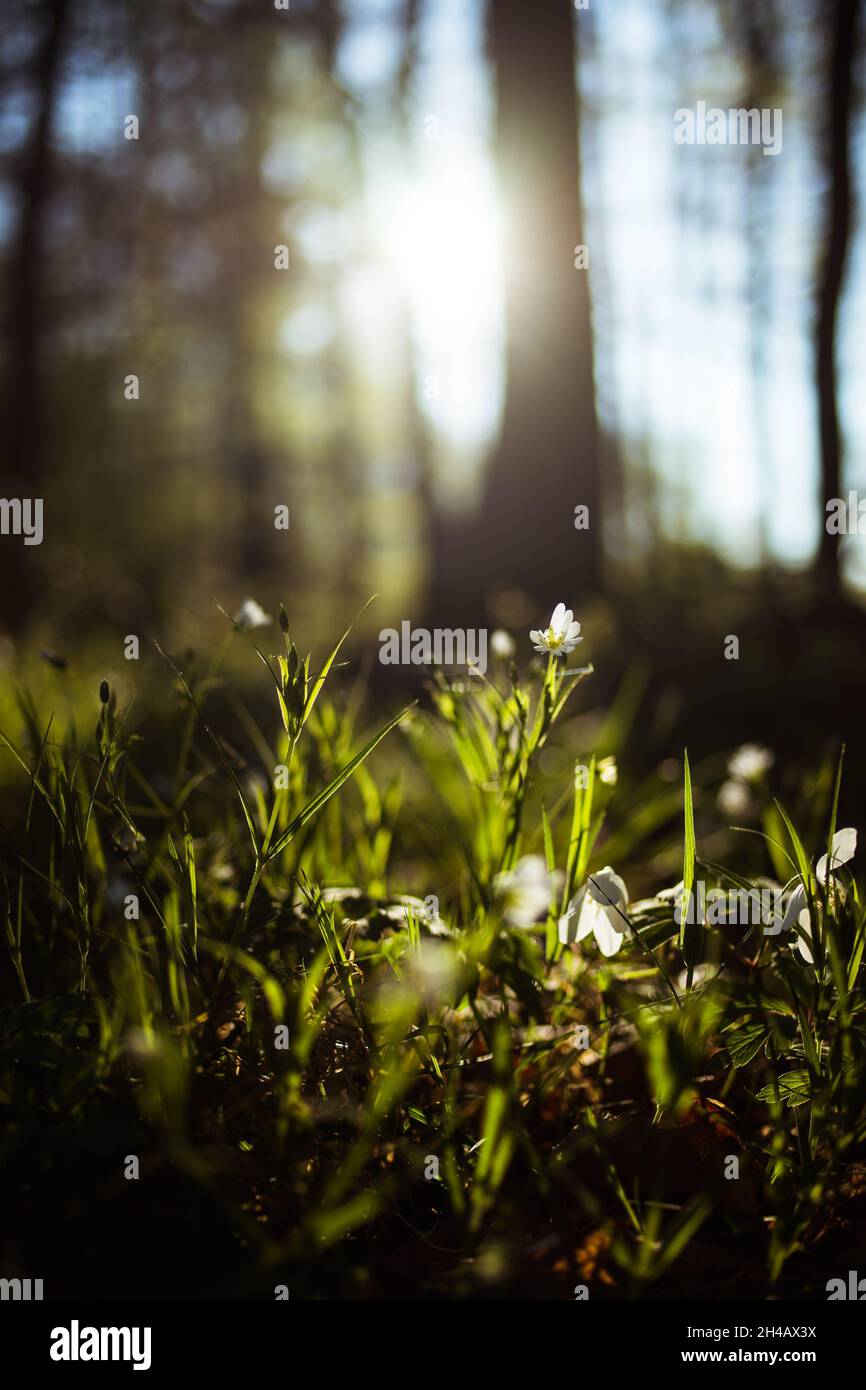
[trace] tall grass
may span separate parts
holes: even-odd
[[[89,731],[18,696],[19,728],[0,735],[2,765],[16,811],[3,839],[0,899],[9,966],[4,970],[0,1075],[6,1193],[20,1196],[3,1259],[7,1267],[45,1252],[47,1226],[90,1235],[56,1274],[72,1288],[98,1286],[110,1259],[137,1288],[162,1280],[180,1297],[205,1292],[368,1296],[409,1293],[635,1296],[679,1290],[695,1297],[821,1289],[822,1268],[863,1186],[866,1013],[862,966],[866,912],[851,861],[817,873],[817,854],[833,854],[842,772],[819,774],[809,813],[825,821],[819,844],[802,839],[786,806],[766,796],[760,822],[739,838],[742,863],[726,865],[700,853],[715,813],[685,759],[683,788],[615,786],[606,749],[578,749],[580,692],[591,671],[549,656],[520,673],[510,660],[456,682],[437,676],[427,703],[363,728],[359,690],[346,684],[341,656],[349,628],[323,658],[300,657],[282,610],[278,654],[241,632],[273,695],[273,720],[263,728],[238,700],[223,701],[219,726],[209,713],[220,665],[197,670],[162,652],[175,747],[157,763],[105,681]],[[677,905],[696,883],[746,891],[768,884],[806,915],[755,924],[677,920]],[[684,883],[656,882],[657,894],[629,904],[606,891],[600,848],[646,884],[661,861],[660,836],[679,840]],[[576,922],[588,901],[623,938],[617,954],[602,956],[591,933],[574,944],[560,919]],[[123,1242],[142,1217],[122,1169],[129,1154],[139,1157],[152,1240],[145,1261]],[[71,1186],[100,1208],[77,1209]]]

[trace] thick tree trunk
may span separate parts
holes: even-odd
[[[599,582],[601,547],[599,440],[595,410],[588,270],[575,268],[575,247],[585,242],[580,191],[579,126],[575,66],[575,30],[581,22],[569,0],[549,0],[533,5],[523,0],[490,0],[489,19],[497,98],[497,146],[506,224],[507,389],[502,434],[490,466],[480,517],[472,528],[438,525],[437,589],[451,589],[451,616],[478,598],[478,588],[517,587],[534,601],[539,622],[560,598],[567,601]],[[575,506],[589,508],[589,529],[575,529]]]
[[[815,568],[816,589],[820,600],[834,602],[840,593],[839,540],[826,531],[824,506],[829,498],[841,497],[842,449],[837,398],[836,367],[837,322],[847,254],[851,214],[850,136],[852,97],[852,73],[859,0],[835,0],[832,21],[831,85],[829,123],[826,135],[826,162],[830,184],[826,238],[819,289],[816,334],[816,379],[818,398],[821,459],[821,536]]]
[[[45,6],[45,35],[35,57],[33,80],[40,104],[32,135],[23,155],[19,185],[20,215],[15,248],[10,259],[6,327],[7,350],[6,393],[3,463],[0,467],[0,496],[43,497],[45,438],[45,412],[39,397],[40,276],[43,265],[42,225],[48,188],[50,148],[64,31],[68,13],[68,0],[53,0]],[[3,565],[0,587],[0,626],[10,632],[20,629],[27,619],[34,585],[33,570],[37,550],[10,536],[1,539]],[[45,505],[45,526],[51,527],[50,498]]]

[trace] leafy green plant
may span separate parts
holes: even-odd
[[[622,788],[629,817],[617,819],[617,769],[605,748],[583,749],[577,698],[591,667],[568,665],[580,631],[564,608],[533,639],[539,658],[522,674],[507,656],[486,676],[434,680],[428,710],[406,709],[360,735],[360,697],[337,680],[351,624],[320,663],[298,652],[283,609],[276,656],[239,620],[229,635],[267,669],[271,717],[257,718],[220,682],[225,643],[206,667],[163,653],[175,747],[150,755],[147,725],[102,682],[90,733],[19,696],[20,735],[2,734],[3,764],[20,813],[2,849],[0,891],[8,965],[3,984],[1,1082],[7,1187],[56,1201],[71,1154],[81,1153],[82,1181],[104,1189],[123,1152],[139,1153],[185,1210],[222,1233],[223,1255],[202,1278],[258,1291],[277,1273],[299,1290],[367,1296],[401,1286],[465,1296],[525,1286],[527,1257],[538,1288],[561,1293],[581,1278],[619,1297],[694,1279],[694,1250],[712,1249],[708,1267],[724,1269],[724,1250],[747,1238],[756,1257],[748,1288],[758,1295],[781,1286],[860,1192],[866,1125],[866,1010],[862,970],[866,913],[855,874],[855,833],[837,828],[843,763],[828,781],[817,860],[782,800],[765,800],[763,828],[738,838],[752,850],[747,871],[702,856],[713,826],[698,768],[684,758],[682,791]],[[683,863],[682,881],[630,902],[625,879],[600,857],[612,853],[646,883],[664,835],[665,863]],[[773,893],[773,911],[755,920],[707,908],[698,884],[716,895]],[[115,1197],[102,1246],[123,1238],[123,1198]],[[69,1276],[96,1278],[84,1252]]]

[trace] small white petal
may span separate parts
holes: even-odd
[[[575,939],[579,942],[591,934],[595,935],[597,931],[597,919],[602,913],[601,907],[587,894],[583,900],[579,916]]]
[[[798,933],[796,942],[798,950],[805,961],[810,964],[814,964],[814,959],[811,950],[812,939],[810,914],[808,908],[799,914],[798,923],[801,931],[805,933],[807,940],[804,940],[802,935]]]
[[[504,872],[497,876],[495,887],[502,902],[505,917],[515,926],[528,928],[547,915],[551,899],[561,886],[562,874],[558,871],[548,873],[544,857],[537,855],[529,855],[520,860],[514,870]]]
[[[592,873],[588,880],[588,891],[594,900],[605,907],[623,907],[628,905],[628,893],[624,880],[614,872],[610,865]]]
[[[747,784],[739,780],[728,779],[721,786],[718,793],[718,803],[722,811],[728,816],[743,816],[747,814],[751,805],[751,794]]]
[[[839,868],[852,859],[856,851],[857,836],[856,829],[847,826],[834,834],[831,849],[831,857],[830,872],[834,873]],[[827,882],[828,864],[828,857],[825,853],[819,860],[816,869],[818,880],[823,883]]]
[[[774,763],[774,756],[771,751],[761,745],[749,743],[743,745],[732,754],[728,762],[728,770],[730,775],[736,778],[747,781],[757,779],[764,775]]]
[[[507,659],[514,655],[516,648],[515,640],[505,629],[495,629],[490,638],[490,648],[493,655],[499,658]],[[531,640],[535,640],[532,633],[530,633]]]
[[[563,944],[572,944],[576,940],[577,918],[573,906],[570,906],[566,914],[559,919],[558,928],[559,941]]]
[[[618,952],[624,939],[624,933],[617,930],[614,924],[622,920],[614,909],[600,910],[595,920],[594,933],[600,950],[605,957],[611,957]]]
[[[805,890],[802,884],[798,884],[788,898],[782,924],[782,930],[791,930],[802,912],[807,906],[807,899]]]
[[[234,622],[243,630],[248,630],[271,624],[273,620],[263,609],[254,598],[246,598],[234,618]]]

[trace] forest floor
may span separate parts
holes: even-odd
[[[846,1279],[866,1235],[866,1001],[862,960],[866,919],[842,753],[812,737],[805,767],[793,768],[756,743],[690,763],[686,755],[631,768],[625,735],[635,716],[626,691],[604,712],[586,702],[594,677],[554,618],[518,666],[505,638],[487,675],[435,681],[421,702],[363,733],[364,692],[345,675],[341,642],[324,658],[301,658],[282,612],[278,639],[250,624],[239,635],[273,700],[271,722],[258,720],[222,683],[218,663],[166,657],[151,709],[122,707],[107,681],[95,686],[89,728],[76,707],[40,707],[22,694],[0,741],[4,787],[0,895],[6,949],[0,972],[0,1162],[4,1171],[1,1276],[44,1277],[47,1296],[202,1298],[827,1298],[831,1279]]]

